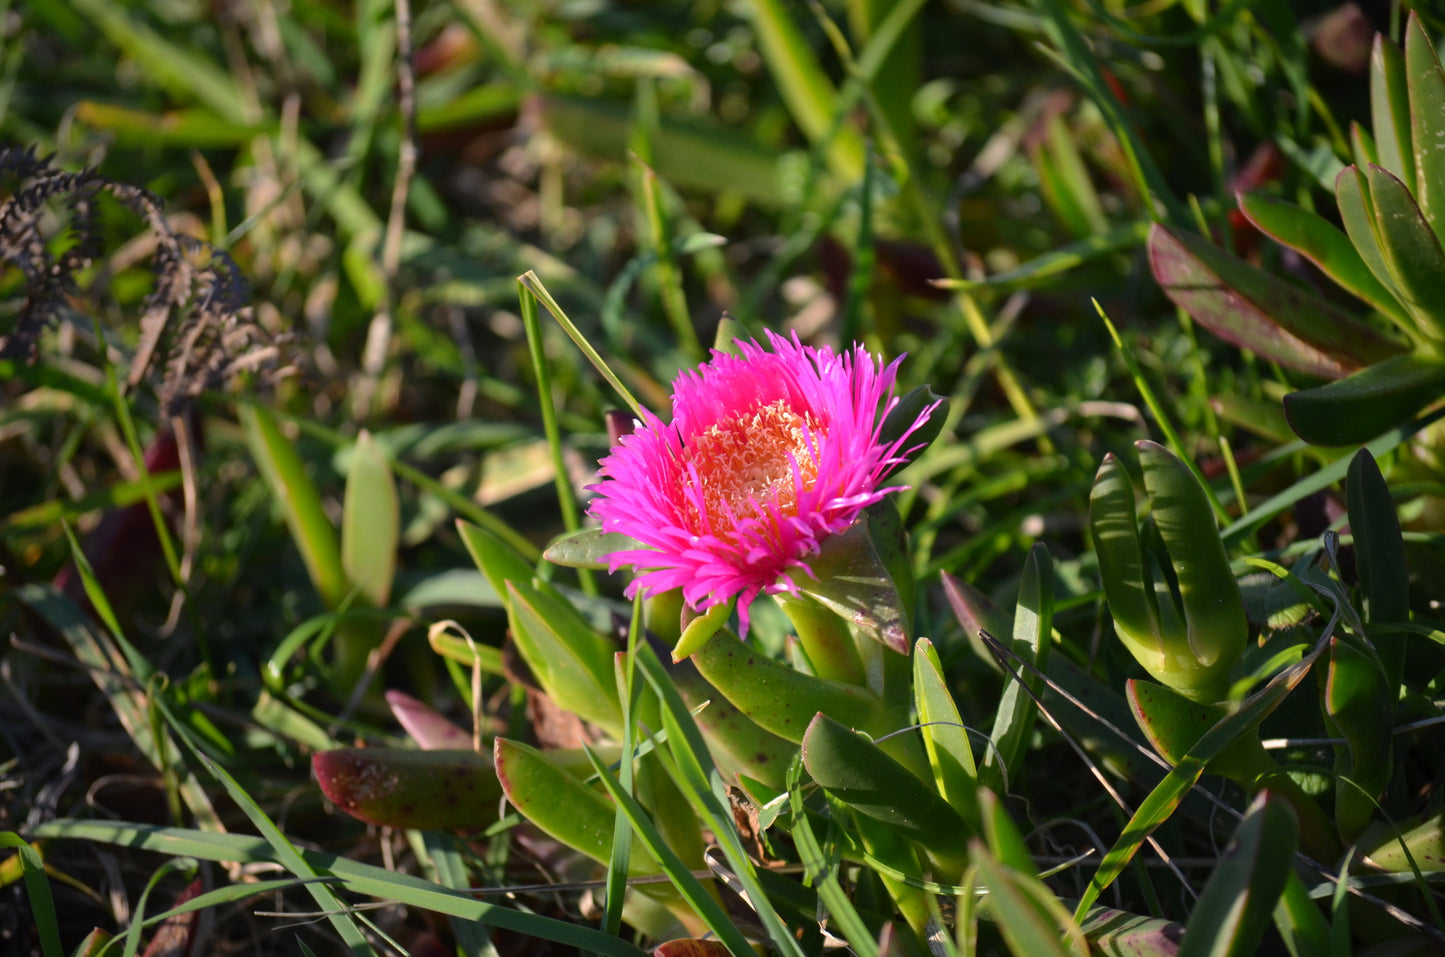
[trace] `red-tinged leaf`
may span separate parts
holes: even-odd
[[[395,718],[423,750],[464,750],[471,747],[472,736],[426,704],[400,690],[388,690],[384,696]]]
[[[320,788],[333,803],[356,818],[378,825],[421,830],[477,831],[496,821],[501,790],[490,756],[472,751],[422,751],[394,748],[347,748],[315,753],[312,763]]]
[[[1357,321],[1313,294],[1279,280],[1197,237],[1157,223],[1151,228],[1148,246],[1154,276],[1170,299],[1218,336],[1295,369],[1325,378],[1340,378],[1372,362],[1403,351],[1402,347],[1371,327]]]
[[[1410,323],[1402,305],[1394,295],[1371,271],[1347,235],[1317,214],[1259,193],[1242,193],[1237,196],[1239,208],[1260,231],[1306,256],[1337,284],[1408,328]]]
[[[1287,395],[1284,400],[1285,413],[1291,427],[1300,438],[1315,445],[1338,446],[1363,443],[1408,420],[1423,408],[1445,394],[1445,361],[1414,355],[1405,355],[1383,361],[1337,382]]]
[[[713,940],[687,939],[677,939],[662,943],[653,951],[654,957],[729,957],[730,952],[723,943]]]
[[[144,952],[142,957],[187,957],[190,953],[200,914],[198,910],[173,915],[162,921]],[[204,887],[200,878],[193,880],[174,900],[173,906],[178,907],[199,895]]]

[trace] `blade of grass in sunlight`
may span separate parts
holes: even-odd
[[[627,404],[636,417],[641,417],[642,407],[612,371],[605,361],[546,290],[534,272],[529,271],[517,280],[520,287],[548,309],[559,324],[607,382]]]
[[[557,423],[554,397],[549,369],[549,363],[537,313],[538,299],[523,279],[518,279],[520,308],[537,386],[539,406],[545,435],[551,455],[556,492],[563,522],[568,531],[577,531],[581,526],[576,494],[564,459],[561,436]],[[586,593],[595,594],[596,584],[589,570],[578,569],[579,582]]]
[[[1116,328],[1096,299],[1094,306],[1109,332],[1134,381],[1135,385],[1151,412],[1171,451],[1193,472],[1209,499],[1215,513],[1221,519],[1226,521],[1230,518],[1228,512],[1219,500],[1211,484],[1202,473],[1192,455],[1139,366],[1132,353],[1125,345]]]
[[[1208,762],[1241,736],[1259,725],[1303,679],[1328,643],[1321,641],[1312,652],[1298,663],[1283,671],[1202,736],[1187,754],[1137,808],[1118,840],[1101,862],[1073,913],[1080,920],[1101,894],[1120,874],[1147,837],[1173,814],[1185,794],[1199,778]]]
[[[639,645],[636,656],[637,664],[661,704],[664,727],[668,736],[667,756],[658,751],[669,774],[692,803],[705,825],[710,828],[728,863],[746,891],[754,909],[776,948],[786,957],[803,957],[798,944],[778,914],[759,881],[751,860],[743,846],[731,813],[721,792],[721,782],[696,723],[658,659],[647,645]]]
[[[644,952],[623,940],[575,924],[477,900],[474,896],[401,872],[356,862],[332,853],[292,847],[304,865],[319,874],[335,877],[351,892],[476,921],[613,957],[644,957]],[[183,855],[205,860],[246,863],[261,862],[281,863],[278,849],[263,838],[121,822],[87,821],[60,819],[32,828],[35,837],[90,840],[171,855]]]

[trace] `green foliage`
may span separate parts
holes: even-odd
[[[1445,378],[1445,81],[1427,17],[1411,12],[1394,42],[1360,19],[1290,3],[905,3],[231,4],[89,0],[16,7],[0,40],[0,129],[23,148],[0,156],[0,652],[0,892],[35,924],[14,945],[44,955],[141,952],[203,910],[216,947],[277,953],[524,952],[539,946],[610,955],[1029,953],[1174,954],[1438,949],[1445,937],[1435,895],[1445,851],[1436,772],[1445,652],[1441,614],[1441,385]],[[766,328],[903,360],[881,441],[904,439],[883,483],[896,490],[754,605],[745,642],[726,603],[698,616],[676,594],[631,596],[611,557],[640,544],[599,530],[585,509],[597,462],[648,410],[667,420],[671,380]],[[294,930],[252,904],[263,893],[272,909],[317,913]]]

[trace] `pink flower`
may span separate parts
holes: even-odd
[[[681,588],[686,602],[699,611],[737,598],[742,630],[746,635],[750,605],[760,593],[797,592],[792,573],[812,574],[806,562],[828,537],[850,528],[862,510],[900,487],[877,487],[892,467],[904,461],[904,442],[927,417],[931,407],[897,439],[887,443],[880,435],[884,418],[898,401],[893,392],[898,361],[885,366],[859,345],[841,355],[826,347],[813,348],[768,332],[769,352],[755,342],[739,342],[740,357],[716,351],[699,369],[682,372],[674,382],[672,423],[666,423],[649,412],[603,461],[590,510],[605,531],[626,534],[648,547],[612,553],[611,571],[630,565],[638,572],[626,594]]]

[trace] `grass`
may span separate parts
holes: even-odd
[[[1351,161],[1348,122],[1369,123],[1370,87],[1342,37],[1406,31],[1401,9],[1370,25],[1310,4],[1025,2],[512,3],[206,4],[80,0],[14,8],[0,42],[6,212],[0,227],[0,845],[0,950],[73,955],[93,927],[114,936],[106,953],[140,953],[163,921],[204,953],[640,953],[673,936],[809,956],[840,940],[858,954],[1171,951],[1353,953],[1401,936],[1427,952],[1445,939],[1438,909],[1441,660],[1438,409],[1371,439],[1369,461],[1293,438],[1280,397],[1320,381],[1215,338],[1167,299],[1149,272],[1149,225],[1206,233],[1264,269],[1366,316],[1303,264],[1230,216],[1240,184],[1336,218],[1329,171]],[[937,651],[923,670],[859,637],[868,682],[819,688],[784,610],[765,600],[754,610],[749,652],[784,660],[766,694],[662,665],[681,627],[662,599],[635,611],[585,535],[563,565],[540,557],[557,536],[586,526],[585,496],[598,460],[641,407],[666,414],[672,380],[712,346],[767,328],[900,356],[900,391],[926,385],[949,400],[939,438],[898,476],[902,545],[872,516],[873,577]],[[1159,439],[1201,482],[1250,624],[1228,699],[1139,706],[1142,669],[1116,636],[1090,494],[1110,452],[1138,482],[1141,439]],[[310,765],[318,750],[423,746],[447,722],[481,745],[518,740],[491,825],[478,834],[414,829],[384,796],[352,818],[323,796]],[[1191,581],[1166,546],[1168,506],[1152,486],[1140,513],[1150,595],[1168,605]],[[958,825],[937,847],[887,820],[939,805]],[[810,729],[817,701],[845,710],[873,735]],[[548,780],[581,803],[525,802],[521,780]],[[1283,157],[1259,183],[1239,179],[1259,148]],[[402,727],[384,692],[406,692],[422,725]],[[1368,852],[1404,859],[1388,872],[1358,868]],[[1286,741],[1240,772],[1257,738]]]

